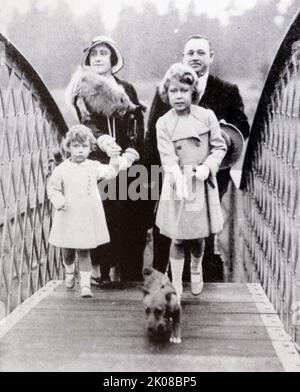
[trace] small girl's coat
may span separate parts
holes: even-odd
[[[156,121],[158,148],[165,174],[161,197],[158,208],[156,222],[162,234],[174,239],[189,239],[204,238],[223,229],[223,219],[217,184],[215,176],[226,152],[226,144],[221,135],[221,131],[216,117],[211,110],[191,105],[190,114],[186,116],[179,116],[173,108]],[[202,182],[194,177],[189,181],[189,192],[193,189],[195,196],[193,200],[186,200],[182,201],[174,199],[174,182],[171,173],[179,169],[182,171],[185,164],[191,168],[201,164],[205,164],[210,170],[209,181]]]
[[[49,181],[47,189],[49,198],[55,208],[59,208],[65,200],[67,209],[55,211],[53,222],[49,239],[49,243],[57,247],[76,249],[91,249],[95,248],[99,245],[110,242],[110,238],[107,227],[104,211],[97,184],[97,181],[101,179],[110,179],[116,177],[117,173],[111,165],[104,165],[96,161],[86,160],[79,164],[73,163],[68,159],[54,169]]]

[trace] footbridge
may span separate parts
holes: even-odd
[[[80,298],[78,286],[68,292],[63,285],[64,273],[60,251],[50,246],[48,240],[53,211],[46,194],[46,183],[54,165],[52,150],[59,147],[68,127],[57,105],[39,76],[26,59],[7,38],[0,34],[0,371],[187,371],[300,371],[300,158],[300,13],[291,25],[279,49],[264,86],[253,123],[245,157],[240,191],[231,187],[224,210],[227,216],[223,248],[228,275],[235,269],[242,271],[244,278],[221,282],[205,282],[204,290],[199,297],[192,296],[187,282],[182,298],[183,314],[181,345],[150,342],[145,334],[142,295],[137,283],[111,283],[94,290],[94,297],[88,300]]]

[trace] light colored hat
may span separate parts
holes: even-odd
[[[123,66],[124,65],[124,61],[122,56],[119,50],[116,46],[114,41],[109,37],[105,36],[96,36],[91,42],[89,46],[88,47],[84,49],[84,53],[81,64],[84,67],[89,65],[87,63],[88,57],[92,48],[100,44],[104,44],[108,46],[114,53],[116,58],[117,59],[116,64],[112,64],[112,68],[111,72],[114,74],[118,72]]]
[[[233,166],[237,162],[241,155],[243,150],[244,143],[244,139],[242,134],[237,127],[231,124],[221,120],[220,124],[221,130],[225,133],[224,138],[226,142],[227,146],[227,152],[220,166],[220,170],[229,168]],[[230,138],[230,143],[228,144],[226,139]]]

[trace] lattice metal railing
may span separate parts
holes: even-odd
[[[60,256],[59,251],[49,247],[47,240],[51,221],[51,207],[46,196],[46,180],[52,169],[53,161],[51,152],[54,146],[58,146],[66,130],[66,125],[53,99],[38,75],[27,61],[7,39],[0,34],[0,192],[0,301],[5,304],[6,314],[35,292],[47,282],[60,276]]]
[[[286,36],[272,66],[261,97],[252,128],[243,171],[244,207],[246,222],[243,231],[243,235],[245,243],[244,252],[244,260],[252,281],[259,280],[280,316],[287,330],[299,344],[300,298],[300,157],[300,12]]]

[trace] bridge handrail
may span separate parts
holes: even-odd
[[[286,35],[279,49],[269,73],[256,111],[244,162],[241,186],[244,192],[244,208],[245,222],[243,226],[244,248],[244,260],[246,268],[252,281],[260,281],[266,292],[280,316],[287,330],[292,336],[295,342],[299,345],[300,341],[299,331],[300,311],[300,9]]]
[[[49,246],[48,237],[52,219],[52,208],[47,198],[46,189],[47,178],[51,172],[53,165],[52,149],[60,144],[63,137],[67,131],[67,125],[56,103],[39,75],[21,53],[4,35],[0,33],[0,212],[1,216],[0,233],[0,302],[4,303],[7,314],[50,280],[61,278],[61,258],[60,251]]]
[[[275,89],[281,74],[284,72],[287,62],[291,55],[292,44],[296,41],[300,39],[300,9],[299,12],[294,19],[285,36],[285,37],[280,46],[273,62],[269,70],[268,74],[256,111],[251,129],[251,133],[248,144],[243,167],[243,171],[241,185],[241,189],[245,189],[248,174],[251,170],[253,159],[258,144],[261,142],[263,134],[260,127],[265,117],[266,110],[271,103],[271,97]]]

